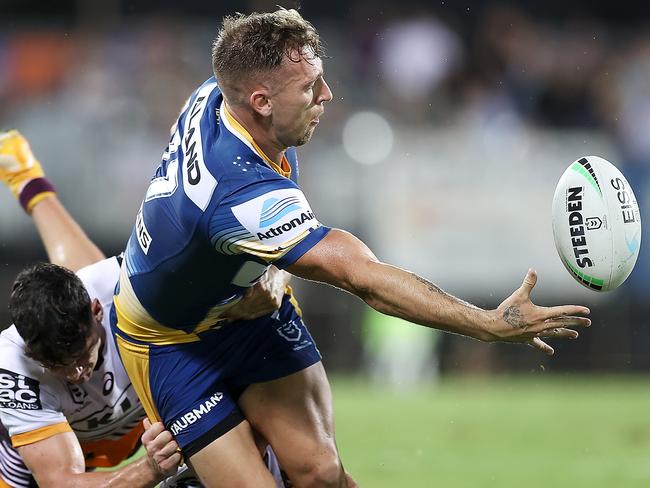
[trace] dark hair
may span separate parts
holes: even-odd
[[[26,354],[48,368],[65,365],[78,356],[84,350],[93,327],[90,298],[81,280],[72,272],[65,268],[50,263],[38,263],[21,271],[14,282],[9,302],[10,315],[20,335],[26,343]]]
[[[301,54],[305,48],[314,56],[321,57],[323,54],[319,36],[313,25],[302,17],[295,9],[281,9],[270,13],[253,13],[249,15],[239,14],[224,17],[222,26],[212,46],[212,60],[213,70],[222,91],[229,102],[238,103],[236,95],[241,81],[247,79],[253,74],[272,70],[278,67],[286,56],[297,63],[303,56],[289,57],[294,50]]]

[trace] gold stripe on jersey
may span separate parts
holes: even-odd
[[[119,335],[115,335],[117,344],[123,364],[138,396],[150,421],[153,423],[161,420],[153,400],[149,382],[149,346],[145,345],[135,344],[126,340]]]
[[[285,295],[289,295],[290,299],[290,302],[293,306],[297,314],[301,317],[303,316],[302,311],[293,293],[291,286],[287,285],[285,289]]]
[[[233,116],[229,111],[225,103],[223,104],[223,114],[227,119],[230,125],[252,145],[255,150],[273,170],[282,176],[290,179],[291,173],[291,167],[285,155],[283,155],[280,167],[266,155],[263,150],[259,147],[250,134]]]
[[[157,345],[165,345],[194,342],[200,340],[199,334],[220,327],[219,323],[225,320],[221,317],[228,309],[240,302],[241,296],[223,305],[219,305],[210,309],[202,321],[189,333],[182,330],[164,326],[151,317],[139,301],[133,290],[123,265],[120,276],[120,290],[118,295],[114,297],[114,302],[117,319],[117,327],[129,337],[139,341]],[[301,316],[301,311],[292,293],[291,287],[287,287],[286,294],[291,296],[290,300]]]
[[[67,421],[43,427],[30,431],[11,436],[12,445],[15,448],[41,441],[60,433],[69,432],[73,432],[72,429]]]
[[[198,334],[219,327],[218,323],[224,320],[220,315],[240,301],[241,297],[237,297],[225,304],[212,307],[198,325],[189,333],[182,330],[165,326],[156,321],[146,310],[139,301],[132,287],[124,266],[123,266],[120,275],[120,292],[114,299],[114,303],[117,317],[117,327],[131,338],[140,341],[158,345],[164,345],[193,342],[200,340]]]
[[[270,246],[262,244],[256,239],[248,241],[242,241],[241,243],[237,243],[236,248],[242,251],[242,253],[250,254],[261,258],[270,264],[279,259],[289,252],[292,248],[300,242],[314,229],[318,228],[320,225],[315,226],[306,230],[292,239],[283,243],[281,246]]]

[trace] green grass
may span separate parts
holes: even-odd
[[[346,468],[363,487],[468,487],[495,488],[520,487],[625,488],[650,486],[650,381],[643,378],[547,377],[535,376],[526,377],[474,380],[445,379],[436,387],[423,388],[407,394],[401,394],[362,382],[343,378],[332,378],[338,445]]]
[[[363,488],[430,488],[515,488],[630,488],[650,486],[650,379],[642,377],[585,377],[533,375],[529,376],[474,379],[447,378],[435,387],[425,387],[409,393],[399,393],[358,380],[340,377],[332,377],[338,445],[346,468]]]

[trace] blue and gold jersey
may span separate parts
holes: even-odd
[[[260,149],[250,135],[227,110],[215,79],[211,78],[198,88],[187,102],[177,121],[169,144],[151,182],[136,218],[135,226],[128,242],[115,301],[118,333],[135,340],[156,345],[196,341],[199,333],[215,326],[223,312],[239,300],[247,288],[254,285],[271,263],[280,268],[290,265],[324,237],[328,230],[318,222],[297,183],[297,163],[294,149],[288,150],[280,166],[271,161]]]

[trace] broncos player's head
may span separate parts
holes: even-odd
[[[295,9],[281,9],[268,13],[239,14],[225,17],[212,49],[212,61],[214,73],[229,108],[246,113],[255,121],[256,128],[264,131],[278,148],[302,145],[309,141],[324,109],[323,103],[332,100],[332,93],[323,76],[322,49],[319,36],[313,25],[304,19]]]
[[[82,282],[74,273],[63,267],[47,263],[38,263],[21,271],[14,282],[9,302],[10,314],[18,332],[26,343],[25,354],[35,360],[52,372],[73,383],[81,383],[89,378],[97,362],[103,334],[101,324],[103,312],[101,305],[97,299],[91,300]]]

